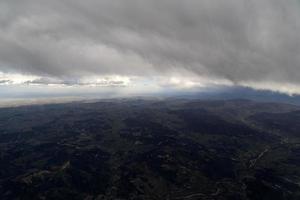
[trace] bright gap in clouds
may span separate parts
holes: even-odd
[[[122,97],[157,95],[173,95],[177,93],[188,92],[199,92],[207,90],[207,88],[213,89],[212,88],[226,85],[231,87],[232,83],[226,80],[214,79],[209,79],[190,73],[181,71],[183,72],[179,74],[174,72],[167,77],[165,76],[154,76],[150,77],[134,76],[107,75],[105,76],[86,76],[76,79],[62,79],[47,77],[2,73],[0,75],[0,87],[2,100],[13,99],[48,98],[66,97],[72,99],[83,98],[99,98]]]
[[[213,90],[218,88],[236,86],[234,82],[225,79],[201,77],[198,75],[182,71],[182,73],[170,73],[170,76],[150,76],[152,77],[111,75],[101,76],[86,76],[75,79],[61,79],[50,77],[46,77],[13,73],[6,73],[0,72],[0,86],[1,92],[0,97],[3,98],[16,97],[29,98],[32,96],[40,97],[73,96],[73,97],[91,95],[95,97],[99,96],[104,97],[109,94],[114,96],[147,95],[163,93],[190,92],[199,92],[209,90]],[[273,82],[246,82],[246,81],[239,84],[241,86],[254,88],[258,90],[269,90],[290,95],[299,94],[299,86],[287,83],[285,84]]]
[[[99,92],[111,90],[113,93],[115,91],[119,93],[138,94],[143,94],[167,91],[196,90],[212,86],[232,85],[231,81],[216,79],[209,79],[192,74],[181,76],[180,74],[174,73],[167,77],[165,76],[153,76],[149,77],[135,76],[105,75],[107,76],[86,76],[76,79],[61,79],[50,77],[45,77],[28,75],[5,73],[0,73],[0,86],[4,87],[5,86],[12,88],[31,88],[33,93],[35,89],[37,93],[41,88],[50,89],[54,89],[63,93],[74,90],[74,91],[83,89],[80,93],[91,92]]]

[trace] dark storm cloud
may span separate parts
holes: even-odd
[[[224,1],[216,0],[89,0],[83,1],[79,0],[11,0],[0,2],[0,71],[39,75],[61,78],[76,78],[86,75],[103,75],[108,74],[144,76],[161,75],[167,75],[169,71],[187,70],[202,76],[224,78],[237,83],[248,81],[261,81],[283,83],[300,84],[300,4],[298,0],[228,0]]]

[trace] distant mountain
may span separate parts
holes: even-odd
[[[247,87],[223,87],[219,88],[216,88],[208,89],[204,91],[197,93],[189,93],[189,92],[178,95],[185,98],[204,99],[218,100],[241,99],[246,99],[253,100],[261,102],[274,102],[287,103],[296,105],[300,105],[300,95],[296,95],[292,96],[285,94],[271,91],[267,90],[257,90]]]

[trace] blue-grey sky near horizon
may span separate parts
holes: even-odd
[[[169,90],[193,90],[216,86],[245,86],[257,89],[264,89],[291,94],[300,94],[300,0],[162,0],[6,0],[0,0],[0,95],[11,93],[48,91],[46,93],[65,93],[104,92],[143,93]]]

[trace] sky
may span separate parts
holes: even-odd
[[[217,86],[243,86],[261,90],[270,90],[290,94],[300,94],[300,0],[294,0],[139,0],[0,0],[0,97],[21,95],[50,94],[118,93],[126,94],[151,93],[169,91],[185,91],[189,90],[200,91]]]

